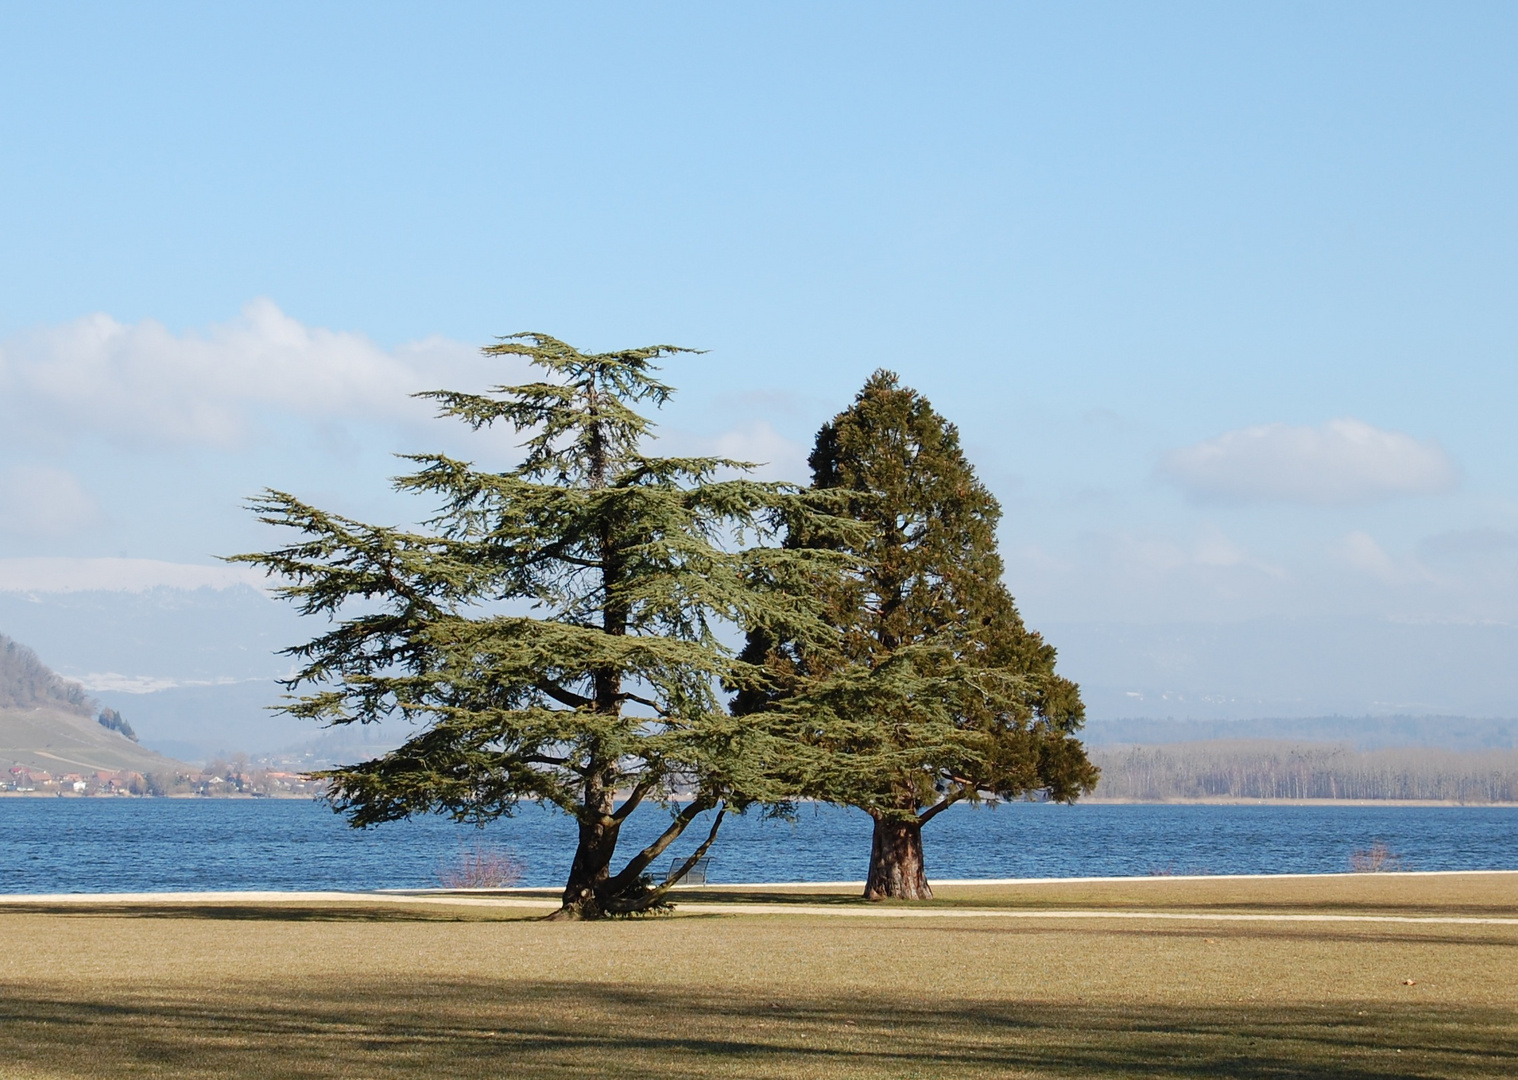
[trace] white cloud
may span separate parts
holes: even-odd
[[[1327,505],[1372,501],[1399,495],[1440,493],[1454,488],[1457,478],[1455,465],[1437,443],[1378,428],[1350,417],[1313,427],[1268,424],[1237,430],[1168,454],[1160,466],[1161,474],[1181,485],[1193,498],[1246,501],[1282,501]]]
[[[756,467],[752,475],[759,479],[788,481],[803,484],[810,480],[810,469],[806,462],[808,450],[800,444],[779,433],[765,420],[746,422],[714,436],[698,436],[681,430],[668,430],[660,435],[658,453],[674,455],[689,454],[703,456],[713,456],[754,463]]]
[[[1006,583],[1035,628],[1042,620],[1150,621],[1176,619],[1233,619],[1280,611],[1303,588],[1296,567],[1259,555],[1207,523],[1187,538],[1144,531],[1091,532],[1057,545],[1008,545],[1002,549],[1006,562]]]
[[[1482,592],[1479,574],[1442,571],[1414,555],[1397,556],[1390,553],[1366,531],[1354,530],[1342,536],[1330,548],[1330,552],[1340,563],[1405,595],[1421,590],[1427,592],[1431,590],[1451,601],[1462,592]],[[1497,599],[1496,593],[1490,593],[1487,599]]]
[[[75,678],[88,692],[117,692],[131,694],[149,694],[175,688],[181,684],[172,679],[150,676],[130,676],[112,672],[86,674]]]
[[[115,692],[131,694],[150,694],[181,687],[198,687],[227,686],[250,682],[268,683],[268,679],[239,679],[227,677],[207,680],[180,680],[158,676],[126,675],[115,672],[101,672],[77,676],[74,680],[90,692]]]
[[[1337,552],[1340,558],[1352,568],[1388,583],[1396,583],[1403,579],[1404,573],[1397,563],[1372,536],[1363,531],[1355,530],[1343,536],[1338,543]]]
[[[1278,580],[1285,580],[1290,576],[1284,568],[1255,557],[1215,527],[1207,526],[1201,532],[1191,554],[1191,559],[1197,566],[1223,568],[1240,568],[1261,573]]]
[[[97,503],[71,472],[51,466],[29,464],[10,467],[0,472],[0,532],[26,537],[54,538],[68,535],[99,521],[101,517]]]
[[[91,591],[142,592],[156,588],[194,589],[203,588],[224,589],[244,585],[263,587],[267,582],[262,572],[246,566],[184,564],[149,559],[34,557],[0,559],[0,592],[46,593]]]
[[[0,397],[6,404],[4,422],[13,429],[92,431],[129,443],[231,446],[246,438],[259,410],[270,409],[319,418],[375,417],[385,419],[426,416],[432,408],[408,397],[415,391],[449,384],[459,368],[481,365],[474,347],[436,337],[386,352],[363,335],[309,327],[285,314],[268,299],[248,303],[237,318],[199,333],[175,334],[153,319],[127,325],[101,313],[0,341]]]
[[[1201,575],[1216,584],[1226,585],[1261,575],[1281,581],[1289,576],[1286,570],[1253,556],[1214,526],[1205,525],[1193,542],[1186,543],[1161,535],[1124,533],[1091,538],[1097,550],[1102,550],[1122,575],[1168,579],[1178,575]],[[1233,572],[1243,572],[1244,577],[1236,578]]]
[[[788,480],[803,484],[810,478],[810,470],[806,464],[807,451],[804,447],[780,434],[766,421],[753,421],[723,433],[714,440],[715,454],[736,460],[753,462],[760,466],[755,472],[768,478]]]

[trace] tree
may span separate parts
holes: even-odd
[[[98,723],[109,730],[117,731],[133,742],[139,741],[132,727],[121,715],[118,711],[110,708],[102,708],[97,719]]]
[[[878,371],[851,405],[820,430],[810,461],[814,487],[847,499],[842,512],[866,528],[852,540],[817,534],[809,522],[793,522],[786,546],[842,548],[857,568],[825,595],[826,617],[840,633],[819,647],[772,624],[749,633],[742,659],[767,670],[768,680],[737,695],[736,711],[781,711],[792,717],[792,738],[811,753],[796,783],[805,795],[866,810],[874,820],[867,898],[930,898],[923,857],[922,826],[960,800],[1012,799],[1035,791],[1065,802],[1092,788],[1098,775],[1073,735],[1084,719],[1077,686],[1055,674],[1055,649],[1025,627],[1005,586],[994,535],[1001,509],[963,456],[956,429],[890,372]]]
[[[395,481],[397,489],[438,499],[442,505],[418,532],[368,525],[316,509],[285,493],[270,490],[253,505],[262,521],[302,533],[297,542],[273,552],[236,557],[286,579],[279,591],[305,614],[329,617],[331,630],[286,651],[300,662],[287,688],[305,692],[286,707],[295,715],[338,725],[403,717],[421,728],[400,747],[374,760],[325,771],[330,804],[359,828],[432,811],[477,824],[511,814],[523,799],[556,807],[578,820],[578,840],[559,915],[573,918],[632,912],[661,904],[669,885],[708,850],[727,810],[782,798],[776,779],[787,745],[731,715],[717,694],[720,683],[743,687],[746,677],[715,631],[723,621],[754,630],[776,620],[821,631],[794,579],[819,562],[803,553],[742,544],[775,534],[781,516],[807,518],[804,500],[788,485],[715,478],[719,470],[749,467],[723,458],[650,458],[639,451],[651,424],[633,409],[641,401],[663,404],[672,390],[652,377],[655,359],[680,351],[668,345],[587,355],[547,335],[520,333],[482,350],[490,356],[522,356],[548,374],[543,381],[476,394],[442,391],[423,394],[475,429],[500,423],[527,435],[520,467],[492,473],[443,455],[407,455],[418,470]],[[612,871],[620,829],[644,803],[663,803],[672,815],[661,836]],[[652,884],[647,869],[700,814],[716,810],[710,831],[671,882]]]

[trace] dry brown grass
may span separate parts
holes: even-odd
[[[1477,916],[1518,917],[1518,872],[1443,874],[1400,873],[1198,878],[1156,877],[1076,881],[1058,879],[1010,884],[934,884],[934,901],[903,905],[908,908],[982,908],[1032,911],[1048,909],[1147,910],[1177,912],[1354,913],[1408,916]],[[883,906],[864,901],[858,892],[843,892],[828,886],[721,886],[708,889],[685,889],[675,895],[683,905],[737,904],[816,905],[877,910]],[[552,897],[550,890],[520,890],[521,895]]]
[[[0,906],[0,1074],[7,1077],[392,1076],[1074,1077],[1511,1077],[1518,1071],[1518,926],[1367,923],[1188,923],[789,916],[681,917],[577,925],[526,920],[522,909],[371,904],[168,904]],[[1093,886],[946,887],[944,904],[1068,906],[1077,895],[1104,906],[1214,911],[1241,907],[1390,911],[1399,900],[1385,886],[1403,884],[1402,900],[1419,910],[1515,915],[1514,878],[1359,876],[1302,882],[1156,881]]]

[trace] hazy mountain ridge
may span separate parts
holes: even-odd
[[[0,709],[25,708],[51,708],[86,716],[92,711],[93,703],[82,686],[58,675],[45,665],[31,649],[0,633]]]
[[[28,647],[0,634],[0,769],[20,769],[57,775],[67,774],[172,771],[187,768],[182,763],[140,747],[132,736],[130,725],[114,710],[105,709],[106,724],[96,719],[97,704],[80,684],[57,675]]]
[[[1223,625],[1197,623],[1129,624],[1033,620],[1060,653],[1060,671],[1081,684],[1092,744],[1254,737],[1351,742],[1360,747],[1424,744],[1458,749],[1518,745],[1518,627],[1504,624],[1439,625],[1348,617],[1335,620],[1259,619]],[[184,760],[201,761],[242,751],[252,755],[287,754],[323,735],[318,727],[275,712],[284,692],[275,680],[290,674],[290,660],[278,651],[326,629],[325,620],[304,619],[266,592],[245,585],[220,589],[153,588],[137,592],[92,591],[27,593],[0,590],[0,627],[34,649],[102,705],[119,710],[145,744]],[[312,758],[347,754],[323,745]]]

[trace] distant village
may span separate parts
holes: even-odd
[[[310,798],[323,790],[322,782],[308,779],[302,773],[257,767],[235,760],[211,762],[200,772],[141,772],[117,771],[52,772],[25,766],[13,766],[0,776],[0,796],[107,797]]]

